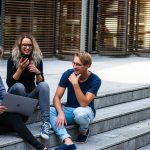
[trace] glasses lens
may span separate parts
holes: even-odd
[[[32,44],[22,44],[22,47],[27,48],[27,47],[32,48]]]
[[[72,61],[73,66],[81,67],[83,65],[78,63],[77,63],[73,61],[73,63]]]

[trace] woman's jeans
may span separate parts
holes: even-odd
[[[94,114],[92,110],[89,106],[85,107],[80,107],[76,108],[68,107],[63,106],[62,109],[66,118],[67,124],[69,125],[74,124],[78,124],[79,126],[79,131],[82,132],[86,132],[88,130],[90,122],[94,119]],[[54,107],[50,107],[50,123],[53,129],[58,136],[63,143],[64,139],[67,139],[65,138],[71,137],[67,132],[65,127],[59,127],[55,128],[57,127],[55,126],[58,113],[57,112],[55,108]]]
[[[26,93],[26,91],[25,86],[21,83],[16,83],[10,88],[8,92],[14,94],[23,96],[37,99],[39,100],[39,103],[41,111],[41,119],[44,123],[44,121],[49,122],[50,118],[50,113],[49,109],[50,103],[49,87],[47,83],[45,82],[40,82],[35,88],[32,92],[28,93]]]

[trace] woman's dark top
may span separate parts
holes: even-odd
[[[19,79],[17,80],[14,79],[13,76],[15,73],[17,69],[13,61],[11,56],[8,60],[7,65],[7,77],[6,81],[8,86],[8,91],[10,87],[16,83],[21,83],[25,86],[26,90],[27,93],[32,91],[35,87],[36,86],[35,79],[35,73],[29,72],[28,67],[25,68],[22,73]],[[43,72],[43,64],[42,59],[38,65],[37,64],[37,69],[40,71],[43,78],[43,82],[44,81]]]

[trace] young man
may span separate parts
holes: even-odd
[[[67,132],[65,126],[68,124],[75,124],[75,123],[79,125],[79,135],[75,141],[78,142],[82,143],[86,142],[89,132],[89,126],[90,122],[94,119],[96,112],[94,106],[94,98],[97,94],[97,92],[101,84],[101,81],[99,77],[90,71],[88,70],[92,63],[92,59],[90,54],[86,52],[79,52],[74,55],[74,58],[72,63],[73,65],[73,69],[69,69],[63,73],[56,91],[53,101],[55,107],[51,107],[50,110],[50,122],[53,129],[60,139],[64,144],[55,149],[57,150],[61,149],[62,150],[72,150],[76,149],[76,146],[71,139],[71,137]],[[68,91],[67,94],[67,102],[65,106],[62,106],[60,101],[66,89],[66,87]]]

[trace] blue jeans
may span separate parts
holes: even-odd
[[[39,103],[41,111],[41,119],[44,123],[44,121],[49,122],[50,118],[50,110],[49,112],[50,100],[49,87],[47,83],[45,82],[40,82],[35,88],[32,92],[28,93],[26,93],[25,86],[21,83],[16,83],[10,88],[8,92],[14,94],[23,96],[37,99],[39,100]]]
[[[80,107],[76,108],[68,107],[63,106],[62,109],[66,118],[67,123],[68,125],[77,124],[79,125],[79,131],[82,132],[86,132],[88,130],[90,122],[94,119],[94,114],[92,110],[89,106],[85,107]],[[66,140],[66,138],[71,137],[67,132],[66,128],[64,127],[62,127],[56,128],[55,124],[56,124],[57,115],[58,115],[57,111],[54,107],[50,107],[50,123],[57,136],[59,137],[62,142],[63,142],[65,138]]]

